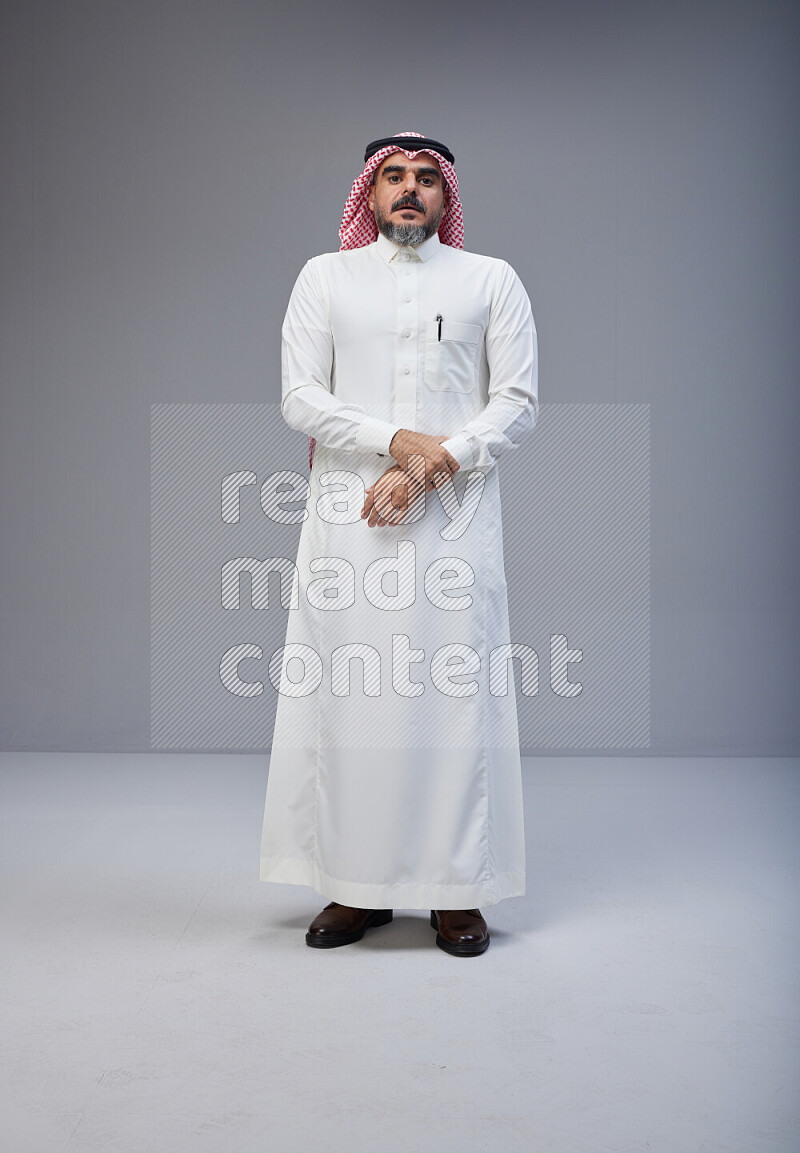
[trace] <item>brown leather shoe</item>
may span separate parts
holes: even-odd
[[[445,951],[455,956],[472,956],[481,954],[489,947],[490,939],[487,925],[479,909],[453,911],[431,910],[431,926],[437,929],[436,944]]]
[[[393,920],[393,910],[370,910],[354,908],[331,902],[310,924],[306,937],[307,946],[319,948],[330,948],[348,944],[361,939],[367,928],[387,924]]]

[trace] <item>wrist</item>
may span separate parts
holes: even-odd
[[[389,445],[389,451],[391,455],[396,457],[396,454],[403,451],[403,445],[407,431],[406,429],[400,428],[393,436]]]

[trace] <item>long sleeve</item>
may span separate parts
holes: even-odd
[[[444,446],[455,456],[462,468],[475,469],[487,473],[504,453],[519,446],[534,428],[538,417],[538,346],[536,330],[529,299],[521,282],[512,268],[505,262],[497,292],[492,304],[485,337],[489,374],[489,402],[480,414],[471,420],[444,442]]]
[[[330,320],[313,262],[309,260],[301,271],[292,292],[282,330],[282,415],[289,426],[305,433],[326,446],[346,451],[370,451],[388,456],[391,439],[401,426],[371,417],[360,405],[339,400],[331,391],[331,376],[334,354]]]

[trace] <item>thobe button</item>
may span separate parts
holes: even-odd
[[[405,299],[405,303],[411,303],[412,298],[410,297],[406,297]]]
[[[411,334],[410,330],[407,329],[403,331],[403,336],[406,338],[410,338]]]
[[[407,366],[403,368],[403,372],[405,375],[409,375],[411,371],[410,367]]]

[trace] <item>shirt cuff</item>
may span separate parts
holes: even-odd
[[[443,447],[458,461],[461,470],[470,470],[473,466],[473,453],[469,441],[465,435],[456,435],[441,442]]]
[[[370,417],[366,417],[357,427],[355,447],[357,451],[369,451],[384,455],[389,455],[389,446],[394,435],[403,426],[397,426],[388,422]]]

